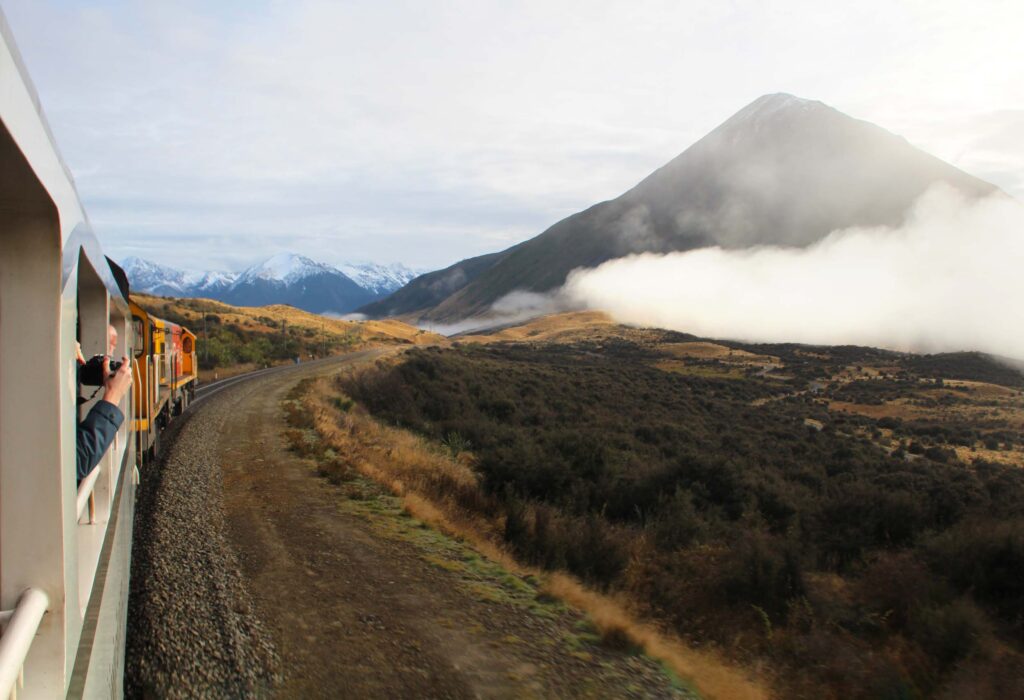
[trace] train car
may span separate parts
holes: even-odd
[[[127,282],[119,268],[105,257],[81,205],[71,177],[60,156],[6,22],[0,12],[0,631],[0,698],[121,697],[122,689],[129,575],[140,436],[152,439],[154,420],[165,407],[184,409],[195,385],[194,336],[184,329],[150,317],[130,301]],[[129,358],[137,381],[117,407],[125,417],[98,465],[79,481],[76,460],[77,425],[99,399],[95,388],[79,385],[78,344],[85,357],[110,353],[111,326],[117,334],[112,356]],[[142,420],[150,421],[145,431],[135,432]]]
[[[130,303],[133,325],[133,333],[137,339],[133,361],[135,394],[137,398],[135,407],[133,428],[137,432],[140,456],[153,456],[159,450],[159,434],[173,416],[182,414],[193,398],[198,381],[198,366],[195,354],[195,335],[185,328],[154,316],[133,301]]]
[[[164,339],[161,344],[162,358],[161,386],[167,390],[169,415],[179,415],[184,412],[194,395],[198,377],[195,355],[195,336],[188,329],[168,321],[155,319]]]
[[[196,389],[198,385],[198,367],[196,335],[188,329],[182,328],[182,347],[181,345],[182,358],[181,373],[179,382],[182,388],[183,400],[182,411],[189,405],[194,398]]]

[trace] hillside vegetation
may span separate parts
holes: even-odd
[[[855,347],[757,346],[711,342],[676,333],[615,327],[598,317],[592,325],[575,316],[540,321],[445,349],[428,347],[339,380],[337,408],[352,412],[351,398],[383,421],[417,431],[470,467],[471,478],[420,465],[418,492],[456,518],[481,522],[493,541],[527,564],[572,574],[595,587],[626,596],[640,612],[700,646],[711,644],[738,661],[772,667],[781,697],[1018,697],[1024,694],[1024,451],[1024,376],[976,353],[918,356]]]
[[[180,299],[133,294],[132,299],[150,313],[188,328],[197,335],[197,353],[201,371],[208,376],[215,372],[220,376],[263,366],[292,361],[297,357],[310,359],[382,345],[418,345],[446,343],[446,338],[397,321],[350,321],[330,318],[284,305],[257,307],[238,307],[207,299]]]

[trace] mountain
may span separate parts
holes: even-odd
[[[667,253],[717,245],[732,249],[763,245],[806,246],[841,228],[900,224],[916,198],[935,183],[944,182],[973,198],[990,194],[998,189],[910,145],[906,140],[868,122],[854,119],[820,102],[775,93],[757,99],[619,198],[597,204],[557,223],[538,236],[494,255],[466,260],[448,269],[465,272],[443,299],[422,307],[429,300],[422,277],[384,302],[359,310],[364,313],[416,314],[433,321],[453,321],[485,313],[495,301],[514,291],[546,292],[561,286],[572,269],[594,267],[610,259],[641,252]]]
[[[233,273],[214,271],[186,276],[190,296],[215,297],[229,288],[235,281],[238,275]]]
[[[384,265],[373,263],[348,263],[338,266],[338,269],[348,277],[362,287],[380,296],[385,296],[401,288],[421,274],[401,264]]]
[[[121,266],[128,277],[132,288],[151,293],[166,296],[184,296],[186,290],[191,288],[191,284],[186,273],[176,269],[132,256],[121,261]]]
[[[282,253],[244,271],[232,285],[221,294],[219,300],[238,306],[262,306],[272,304],[287,304],[316,313],[329,312],[346,313],[375,299],[378,295],[360,286],[336,268],[293,253]]]
[[[447,268],[421,275],[388,296],[361,308],[359,312],[372,317],[381,317],[407,315],[424,311],[438,305],[449,296],[465,286],[500,260],[504,253],[494,253],[464,260]]]
[[[282,303],[317,313],[327,312],[346,313],[361,305],[374,301],[401,287],[416,276],[416,272],[402,265],[348,264],[342,266],[349,274],[337,268],[294,253],[282,253],[238,273],[215,271],[190,273],[135,257],[125,258],[123,265],[134,291],[166,296],[209,298],[238,305],[253,306]]]

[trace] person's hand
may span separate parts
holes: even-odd
[[[109,357],[104,357],[103,364],[104,384],[105,388],[103,396],[103,400],[118,406],[132,384],[131,367],[127,357],[122,357],[122,363],[116,372],[110,372],[109,365]]]
[[[86,362],[81,350],[81,346],[79,342],[76,341],[76,359],[80,366],[86,364]]]

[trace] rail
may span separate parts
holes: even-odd
[[[15,700],[17,695],[17,689],[24,685],[24,664],[43,617],[49,606],[49,599],[46,593],[36,588],[28,588],[22,594],[13,610],[0,612],[0,621],[5,627],[0,642],[0,698]]]
[[[214,394],[233,385],[267,373],[273,373],[287,370],[296,366],[292,362],[285,364],[277,365],[262,369],[254,370],[197,386],[195,399],[189,405],[193,405],[202,400],[208,398]],[[301,363],[304,367],[328,362],[347,355],[333,355]],[[352,353],[354,355],[370,352],[369,349]]]
[[[95,523],[95,502],[94,493],[95,487],[101,468],[102,461],[85,477],[79,486],[76,502],[76,511],[79,522],[87,507],[89,512],[89,524]]]

